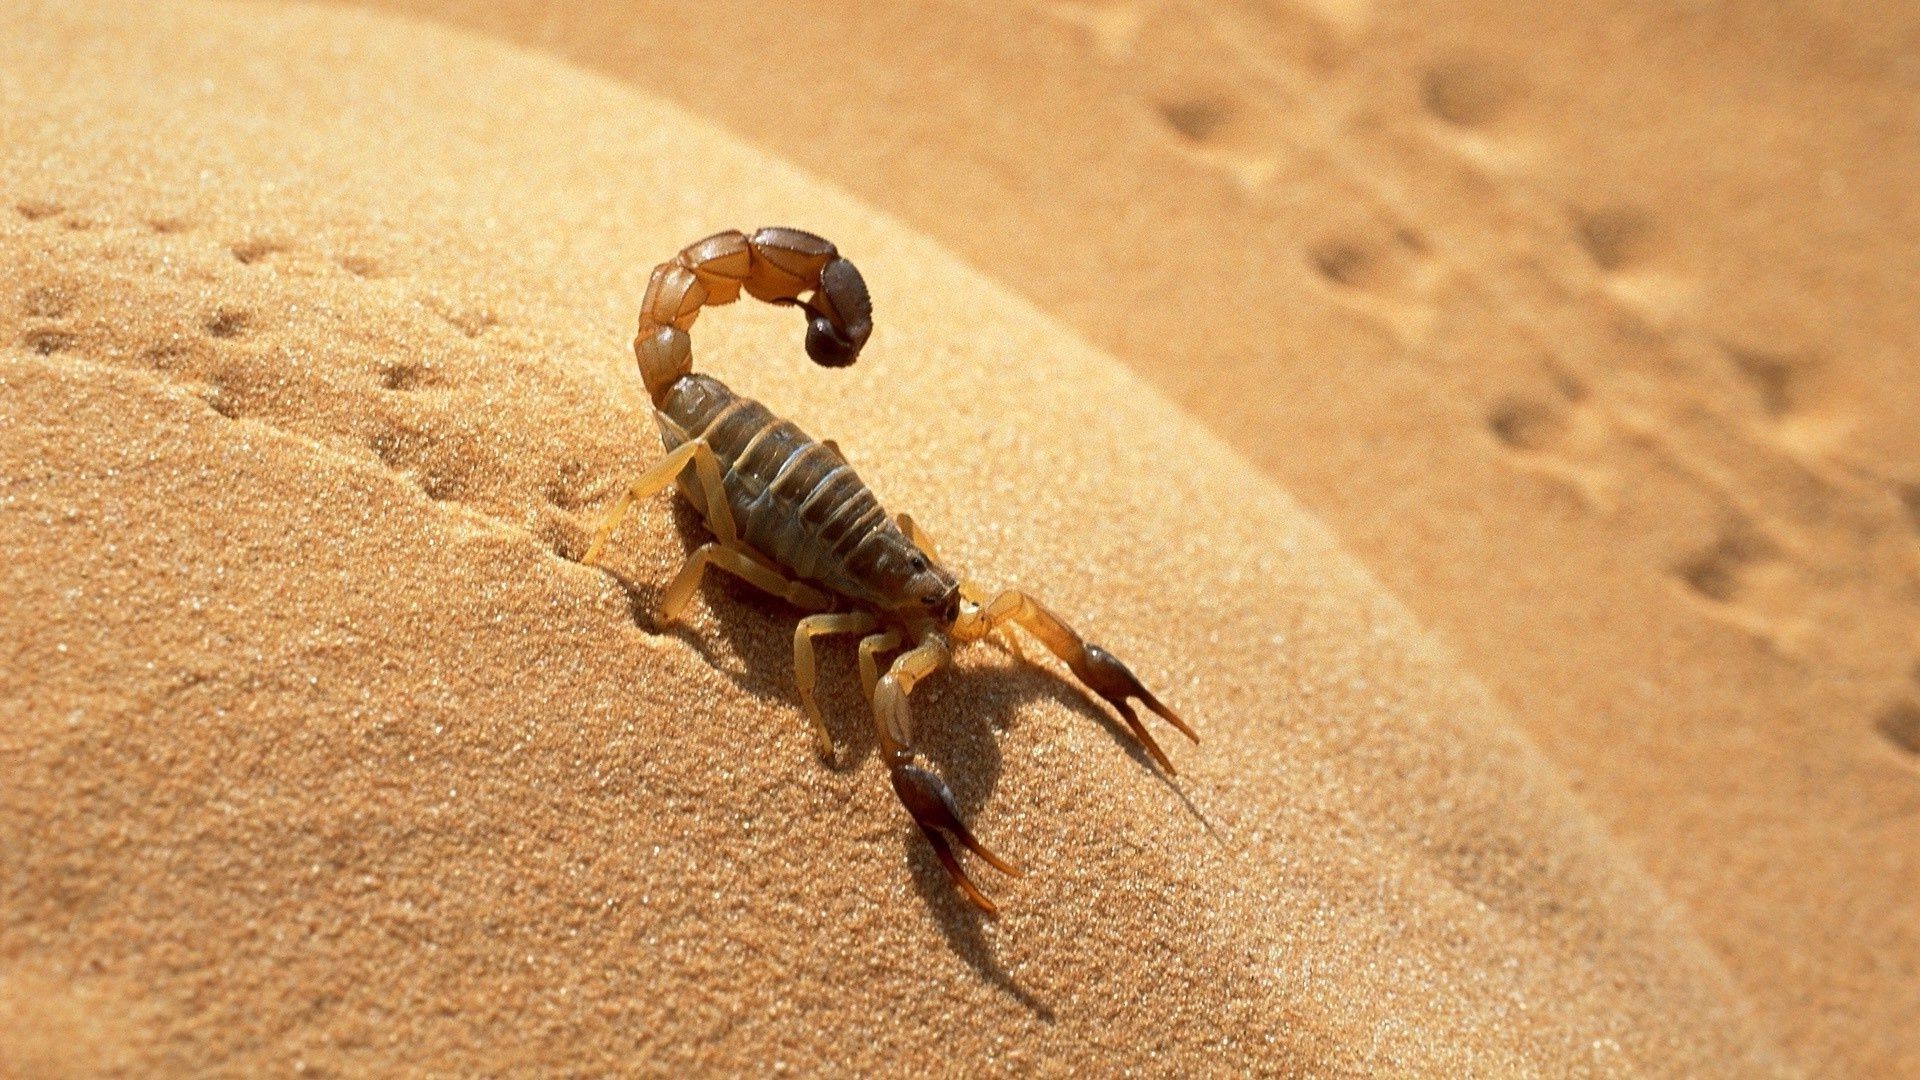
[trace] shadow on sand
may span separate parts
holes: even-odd
[[[913,694],[916,750],[925,766],[946,780],[969,823],[995,790],[1003,765],[996,733],[1010,730],[1029,701],[1048,700],[1097,723],[1134,764],[1166,785],[1209,833],[1219,834],[1173,778],[1162,771],[1125,726],[1076,683],[1038,663],[1018,659],[997,640],[977,648],[1000,653],[1005,663],[947,668],[929,677]],[[627,594],[636,626],[681,640],[748,695],[788,706],[798,727],[808,728],[794,685],[793,628],[805,612],[717,570],[705,576],[695,601],[709,606],[718,636],[693,629],[685,620],[663,625],[657,613],[668,582],[634,581],[614,572],[613,578]],[[1016,982],[994,955],[982,929],[990,918],[956,889],[915,825],[902,814],[902,849],[916,888],[948,939],[950,947],[986,981],[1045,1023],[1055,1021],[1053,1008]],[[836,749],[834,761],[822,765],[842,774],[855,771],[877,750],[873,722],[854,661],[857,639],[851,635],[815,639],[819,676],[816,693]],[[676,498],[672,510],[684,551],[689,554],[709,537],[699,513]],[[976,881],[990,886],[994,870],[965,855]]]

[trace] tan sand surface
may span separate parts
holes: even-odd
[[[1490,687],[1606,826],[1675,898],[1803,1069],[1865,1075],[1920,1075],[1920,534],[1920,197],[1920,9],[1910,4],[1750,0],[1704,5],[1628,0],[1570,6],[1479,0],[1437,5],[1347,0],[828,4],[376,0],[558,53],[666,97],[889,211],[1129,364],[1303,502]]]
[[[0,643],[0,851],[0,1063],[13,1072],[496,1073],[538,1068],[1139,1068],[1147,1071],[1768,1072],[1782,1065],[1724,972],[1659,891],[1599,831],[1498,704],[1312,518],[1232,452],[1108,359],[906,228],[646,96],[511,48],[372,16],[283,7],[8,4],[0,43],[0,244],[8,271],[0,317]],[[700,324],[702,363],[843,443],[880,491],[916,511],[981,578],[1031,583],[1139,667],[1206,730],[1175,783],[1159,778],[1060,674],[983,648],[924,690],[926,744],[984,834],[1035,872],[995,888],[1007,914],[986,922],[958,903],[883,786],[843,647],[826,665],[843,766],[817,764],[789,687],[791,612],[723,585],[706,589],[689,626],[659,632],[649,613],[698,526],[662,498],[622,537],[614,576],[572,562],[603,500],[656,453],[624,355],[648,264],[715,223],[802,222],[840,239],[874,281],[885,328],[859,368],[833,376],[801,363],[791,315],[743,306]]]

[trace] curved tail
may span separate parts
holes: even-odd
[[[692,372],[689,330],[703,306],[733,303],[743,289],[760,301],[800,307],[808,317],[807,354],[822,366],[839,367],[853,363],[872,332],[871,303],[862,275],[827,240],[802,230],[769,226],[749,236],[733,229],[695,242],[654,269],[642,306],[634,347],[640,370],[653,402],[660,407],[673,383]]]

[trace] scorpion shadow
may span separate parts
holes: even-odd
[[[1138,767],[1167,786],[1211,833],[1214,828],[1173,779],[1163,772],[1119,720],[1108,714],[1082,686],[1038,663],[1018,657],[999,640],[982,643],[986,651],[1000,653],[1004,662],[949,667],[930,675],[914,695],[916,750],[927,766],[946,780],[967,821],[974,820],[997,786],[1004,765],[997,736],[1016,727],[1027,703],[1046,699],[1095,722]],[[746,694],[788,707],[800,732],[808,728],[793,681],[793,626],[806,613],[723,572],[709,572],[697,592],[712,614],[712,631],[694,629],[684,620],[664,625],[657,614],[667,583],[638,581],[610,573],[627,596],[634,622],[647,631],[678,638]],[[954,886],[915,826],[903,817],[898,835],[917,891],[945,934],[951,949],[985,980],[1045,1023],[1054,1022],[1054,1009],[1014,979],[996,957],[983,931],[990,917],[972,905]],[[836,747],[835,761],[821,765],[842,774],[856,771],[877,749],[871,707],[860,687],[854,636],[816,638],[817,698]],[[700,514],[676,498],[671,510],[684,553],[690,555],[709,535]]]

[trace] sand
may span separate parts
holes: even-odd
[[[1895,814],[1864,841],[1850,813],[1899,809],[1915,784],[1900,717],[1920,707],[1875,668],[1904,647],[1913,540],[1860,480],[1898,447],[1896,389],[1788,470],[1695,400],[1654,382],[1631,410],[1590,374],[1565,407],[1441,422],[1496,370],[1530,390],[1512,326],[1632,329],[1631,388],[1670,368],[1671,324],[1625,323],[1615,281],[1565,288],[1566,260],[1511,203],[1481,265],[1417,269],[1442,283],[1413,313],[1357,289],[1375,263],[1336,252],[1242,277],[1268,291],[1333,266],[1312,303],[1181,306],[1189,262],[1134,253],[1028,235],[1024,275],[993,269],[951,233],[990,218],[956,195],[941,229],[778,142],[724,134],[762,87],[727,82],[735,112],[679,108],[643,79],[612,80],[515,45],[369,13],[291,5],[7,5],[0,54],[0,542],[12,553],[0,577],[0,1071],[281,1073],[772,1070],[1757,1074],[1892,1069],[1910,1058],[1912,832]],[[880,330],[858,367],[830,374],[803,362],[792,314],[743,304],[696,327],[698,364],[841,445],[890,506],[911,510],[974,577],[1029,586],[1125,658],[1204,731],[1166,780],[1053,665],[981,647],[918,694],[926,747],[986,839],[1033,871],[992,887],[1004,914],[988,921],[957,900],[885,787],[844,646],[825,650],[825,695],[842,761],[818,764],[790,684],[791,609],[724,583],[704,589],[684,627],[659,627],[651,611],[701,527],[663,496],[620,535],[610,573],[577,563],[595,515],[657,452],[627,347],[651,263],[712,228],[780,222],[833,236],[874,285]],[[1590,569],[1681,532],[1648,527],[1690,468],[1752,516],[1636,591]],[[1124,341],[1182,310],[1255,335],[1297,319],[1259,355],[1198,332],[1149,365]],[[1125,25],[1054,18],[1003,47],[1125,49]],[[1882,711],[1836,746],[1831,697],[1876,694]],[[1009,221],[1099,213],[1036,185]],[[1290,191],[1283,166],[1221,173],[1221,191]],[[861,113],[815,98],[812,123],[855,145]],[[1493,464],[1408,450],[1466,428]],[[1157,280],[1162,291],[1105,335],[1088,326]],[[922,41],[854,80],[911,77]],[[1800,602],[1801,634],[1739,601]],[[1193,176],[1163,167],[1129,181],[1163,197]],[[1730,430],[1718,459],[1661,449]],[[1266,408],[1230,414],[1176,384]],[[502,10],[500,28],[542,33],[536,14]],[[1475,223],[1424,221],[1424,247]],[[1874,370],[1828,364],[1838,386]],[[1720,701],[1714,730],[1684,721]],[[1066,75],[1035,90],[1074,98]]]
[[[1128,364],[1306,505],[1490,687],[1591,809],[1678,902],[1801,1067],[1816,1072],[1920,1074],[1920,778],[1920,380],[1914,369],[1920,251],[1919,19],[1911,5],[1743,2],[1697,6],[1615,0],[1551,12],[1526,4],[1042,2],[992,20],[963,5],[704,4],[695,19],[675,4],[380,1],[569,57],[671,99],[901,218]],[[780,62],[742,61],[741,44],[778,41]]]

